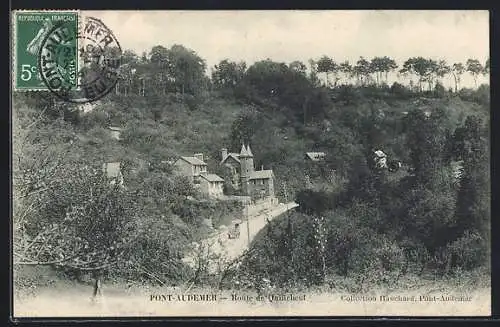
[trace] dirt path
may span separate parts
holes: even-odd
[[[230,261],[240,256],[247,248],[259,231],[267,225],[267,223],[285,212],[298,206],[295,202],[285,204],[281,203],[274,208],[266,210],[256,215],[249,217],[248,221],[242,221],[240,228],[240,237],[235,239],[229,239],[227,229],[218,230],[213,236],[203,241],[201,245],[205,256],[212,255],[220,257],[225,261]],[[200,250],[195,250],[184,258],[183,261],[193,266],[195,265],[195,259]],[[211,270],[216,269],[215,265],[211,265]]]

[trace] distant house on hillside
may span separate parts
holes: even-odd
[[[111,137],[117,140],[121,140],[121,133],[123,130],[123,128],[111,126],[107,128],[110,130]]]
[[[387,156],[384,152],[380,150],[376,150],[375,152],[374,150],[374,160],[377,168],[379,168],[384,169],[388,167],[387,164]]]
[[[182,156],[175,161],[174,165],[182,175],[188,177],[192,183],[199,184],[199,177],[201,173],[207,173],[207,164],[203,160],[203,153],[199,153],[192,156]]]
[[[240,187],[240,171],[241,167],[240,154],[238,153],[228,153],[228,150],[225,148],[221,149],[222,159],[220,165],[224,167],[228,170],[231,177],[231,183],[234,188],[239,189]]]
[[[183,156],[176,160],[173,164],[178,173],[188,178],[200,192],[209,196],[217,198],[223,196],[223,187],[224,181],[219,175],[208,173],[207,168],[207,164],[204,162],[202,153],[198,153],[191,156]]]
[[[223,189],[224,179],[215,174],[205,173],[200,173],[200,190],[203,194],[207,194],[208,196],[217,198],[223,196]]]
[[[306,160],[308,161],[317,162],[325,160],[326,156],[325,152],[306,152],[305,157]]]
[[[113,185],[117,184],[121,186],[124,186],[124,181],[122,173],[120,167],[120,162],[111,162],[109,163],[104,163],[102,167],[103,172],[108,179],[110,179],[110,183]]]
[[[259,198],[274,197],[274,175],[272,170],[255,170],[253,158],[253,154],[249,146],[242,145],[240,153],[228,153],[224,147],[221,152],[222,156],[220,165],[228,169],[231,177],[231,183],[233,187],[242,191],[243,195],[251,196],[255,198]]]
[[[462,177],[464,172],[463,161],[453,161],[455,162],[451,162],[452,172],[452,174],[456,181],[460,181],[460,180]]]

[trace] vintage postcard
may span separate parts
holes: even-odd
[[[412,316],[490,316],[490,104],[489,13],[485,11],[337,11],[117,11],[28,10],[12,12],[12,203],[13,317],[93,317]]]

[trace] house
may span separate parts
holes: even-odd
[[[108,163],[104,163],[102,167],[102,170],[105,175],[110,181],[111,184],[114,185],[118,182],[118,185],[123,186],[124,185],[124,181],[122,173],[120,167],[120,162],[112,162]]]
[[[384,152],[380,150],[376,150],[375,152],[374,150],[374,160],[377,168],[384,168],[384,169],[388,167],[387,164],[387,156]]]
[[[226,149],[222,149],[222,159],[220,164],[228,169],[230,173],[232,186],[242,191],[243,195],[250,196],[253,198],[259,198],[274,197],[274,175],[272,170],[255,170],[252,152],[249,145],[245,146],[243,143],[240,153],[228,153]]]
[[[202,153],[198,153],[191,156],[183,156],[176,160],[173,164],[178,173],[188,178],[200,192],[209,196],[212,197],[218,198],[223,196],[223,191],[224,179],[215,174],[208,173],[207,168],[207,164],[204,162]],[[163,161],[166,163],[171,163],[171,161]]]
[[[240,170],[241,168],[240,153],[228,153],[227,149],[223,148],[221,151],[222,157],[220,164],[227,169],[231,178],[231,183],[233,188],[238,189],[240,188]]]
[[[219,197],[223,197],[223,191],[224,179],[215,174],[205,173],[200,173],[200,179],[199,188],[202,193],[208,195],[209,197],[213,197],[217,198]]]
[[[316,162],[325,160],[326,155],[325,152],[306,152],[305,157],[306,160]]]
[[[203,153],[199,153],[192,156],[182,156],[177,160],[175,161],[174,165],[177,169],[182,175],[187,177],[192,183],[198,184],[200,180],[199,178],[201,173],[207,173],[207,164],[203,160]]]
[[[459,161],[455,161],[451,162],[452,172],[452,174],[454,178],[456,181],[460,181],[462,177],[464,172],[463,161],[461,160]]]
[[[110,126],[111,127],[108,127],[109,131],[110,129],[111,137],[117,140],[121,140],[121,133],[123,130],[122,128]]]

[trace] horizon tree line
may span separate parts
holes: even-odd
[[[211,68],[210,77],[206,75],[207,69],[206,61],[199,56],[196,52],[176,43],[169,48],[159,45],[152,47],[149,53],[145,52],[140,56],[130,50],[125,50],[123,54],[119,80],[114,93],[122,95],[134,94],[144,96],[148,94],[164,95],[168,93],[186,93],[195,95],[204,90],[235,88],[238,83],[243,79],[249,69],[260,62],[269,61],[274,62],[269,59],[259,61],[249,66],[243,61],[222,60]],[[479,75],[488,76],[490,69],[490,59],[488,58],[483,65],[478,59],[472,58],[467,59],[465,63],[457,62],[450,64],[445,59],[436,60],[419,56],[408,58],[402,65],[398,65],[395,60],[387,56],[378,56],[368,59],[362,56],[354,63],[347,61],[336,61],[327,55],[323,55],[318,59],[308,59],[308,65],[298,60],[285,64],[287,69],[305,76],[318,86],[333,87],[344,85],[367,86],[382,86],[389,83],[389,74],[396,73],[398,83],[409,79],[409,86],[420,92],[424,91],[424,85],[429,91],[438,83],[443,84],[444,77],[451,76],[454,83],[454,92],[460,91],[463,74],[467,73],[472,77],[476,89]]]

